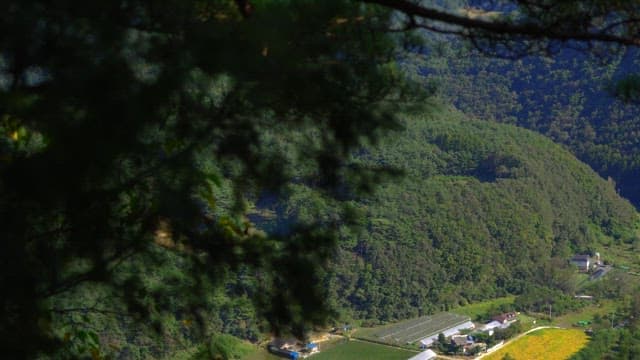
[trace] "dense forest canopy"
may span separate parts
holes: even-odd
[[[620,80],[632,77],[639,64],[638,50],[632,49],[607,56],[607,64],[603,66],[603,59],[570,49],[562,50],[552,58],[540,56],[533,56],[513,61],[486,57],[476,52],[469,52],[462,41],[443,44],[436,38],[433,49],[414,57],[414,64],[437,91],[438,95],[469,115],[480,119],[513,124],[540,132],[558,143],[566,145],[577,157],[591,166],[604,178],[612,178],[621,194],[638,206],[640,202],[640,184],[637,180],[640,175],[639,144],[637,135],[640,128],[638,103],[625,101],[616,95]]]
[[[633,206],[616,194],[614,187],[560,146],[539,135],[520,128],[467,119],[456,111],[441,109],[431,115],[405,116],[403,131],[388,135],[377,147],[369,147],[354,157],[353,162],[374,165],[392,165],[405,171],[403,178],[381,184],[373,196],[350,200],[356,211],[364,214],[358,233],[343,232],[336,257],[327,279],[337,305],[356,318],[384,321],[407,318],[507,294],[521,294],[537,286],[573,292],[575,288],[567,260],[576,252],[594,253],[614,244],[638,242],[638,216]],[[286,221],[288,214],[294,214],[300,222],[331,216],[334,206],[303,185],[295,185],[289,198],[280,203],[272,203],[270,210],[282,213],[271,221]]]
[[[61,349],[71,335],[56,328],[58,314],[107,314],[146,318],[171,313],[186,323],[195,320],[206,333],[206,309],[216,290],[223,289],[225,273],[243,271],[260,279],[261,291],[245,296],[257,305],[257,317],[265,318],[275,331],[285,328],[299,334],[309,324],[328,318],[321,285],[317,281],[344,225],[353,222],[354,207],[346,201],[372,189],[373,179],[388,173],[386,164],[348,162],[353,151],[375,142],[383,132],[399,127],[398,111],[422,102],[429,94],[419,82],[409,82],[403,68],[404,48],[417,48],[419,35],[405,30],[420,28],[456,33],[473,40],[485,51],[545,51],[574,40],[587,45],[637,45],[637,1],[569,1],[558,7],[547,1],[497,2],[516,13],[503,11],[491,18],[452,13],[431,2],[322,0],[288,1],[175,0],[159,2],[131,1],[83,2],[7,1],[0,17],[0,220],[3,237],[0,247],[0,286],[7,291],[0,309],[0,340],[4,355],[22,358]],[[303,184],[330,199],[342,200],[330,216],[311,223],[295,219],[282,231],[267,233],[255,229],[247,217],[249,203],[266,192],[279,195],[290,182]],[[84,303],[73,292],[83,288],[96,298]],[[79,340],[96,343],[94,337],[78,331]],[[86,345],[71,350],[83,353]]]

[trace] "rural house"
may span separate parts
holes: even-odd
[[[468,335],[455,335],[451,337],[451,344],[455,346],[463,346],[467,345],[475,343],[474,342],[474,340],[472,336]]]
[[[497,322],[501,324],[501,325],[505,325],[512,322],[516,320],[517,316],[518,315],[514,312],[507,312],[509,313],[505,313],[497,315],[492,317],[492,320]]]
[[[474,337],[470,335],[455,335],[451,337],[451,345],[454,346],[462,352],[462,354],[475,353],[487,348],[485,343],[476,343]]]
[[[591,260],[589,255],[576,254],[578,255],[574,255],[572,259],[570,260],[572,264],[573,264],[578,267],[579,270],[585,272],[589,270],[590,266],[590,262]]]

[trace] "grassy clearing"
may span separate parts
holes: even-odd
[[[625,268],[625,271],[630,271],[635,273],[640,272],[640,254],[636,246],[629,244],[621,244],[610,247],[604,247],[603,254],[604,258],[613,262],[614,267],[621,267]]]
[[[283,360],[284,358],[276,356],[268,352],[266,349],[262,348],[256,348],[255,352],[251,354],[244,358],[242,359],[245,360]]]
[[[599,304],[595,304],[589,305],[581,309],[580,311],[571,313],[558,317],[553,320],[553,324],[559,326],[566,327],[570,327],[574,325],[579,321],[584,320],[589,321],[593,321],[595,315],[603,316],[615,312],[616,306],[614,302],[610,300],[602,300]]]
[[[323,350],[319,353],[308,358],[311,360],[329,360],[333,359],[338,360],[364,359],[377,360],[405,360],[415,355],[418,352],[413,352],[406,350],[355,340],[347,341],[327,350]]]
[[[313,360],[318,359],[317,356],[327,352],[330,354],[337,352],[337,351],[332,350],[333,348],[343,346],[348,342],[345,338],[339,337],[335,337],[330,340],[319,343],[320,349],[320,353],[309,358],[309,359]],[[246,360],[281,360],[286,359],[269,353],[264,347],[255,346],[255,351],[249,355],[241,359]],[[376,346],[375,344],[371,344],[372,346]],[[338,360],[343,358],[335,358]],[[320,359],[324,358],[322,355]]]
[[[587,286],[591,283],[589,279],[589,274],[576,272],[573,277],[573,280],[577,290],[582,289],[586,286]]]
[[[523,332],[535,327],[547,325],[547,323],[546,322],[531,316],[521,313],[517,316],[519,322],[522,324],[522,328]]]
[[[259,352],[259,347],[247,341],[229,335],[221,334],[213,337],[212,341],[208,344],[204,343],[176,352],[163,358],[163,360],[194,360],[209,359],[211,355],[210,351],[215,351],[214,358],[222,357],[224,356],[235,359],[245,359]],[[272,360],[271,358],[251,357],[252,360]]]
[[[486,316],[495,309],[502,305],[512,304],[515,300],[515,296],[508,296],[490,300],[467,305],[459,308],[453,309],[451,312],[470,317],[473,320]]]
[[[541,359],[550,360],[565,360],[585,346],[588,342],[588,338],[582,330],[576,329],[543,329],[526,335],[482,359],[485,360],[501,360],[507,353],[517,360]]]

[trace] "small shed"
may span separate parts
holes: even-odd
[[[491,321],[483,326],[482,329],[483,331],[487,331],[492,330],[496,328],[500,328],[504,325],[498,321]]]
[[[455,335],[451,337],[451,344],[455,346],[462,346],[466,345],[468,341],[467,336],[463,335]]]
[[[311,342],[307,344],[306,345],[306,350],[310,353],[314,353],[319,351],[319,349],[318,344]]]

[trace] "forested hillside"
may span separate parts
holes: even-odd
[[[351,167],[397,168],[404,174],[386,179],[371,196],[343,195],[341,202],[305,186],[304,158],[285,199],[267,195],[257,199],[251,218],[266,231],[284,234],[292,224],[330,223],[338,207],[348,206],[357,220],[357,226],[341,225],[339,245],[326,273],[317,280],[326,290],[335,311],[334,320],[360,319],[375,323],[416,316],[510,293],[519,294],[542,288],[571,294],[575,286],[567,260],[576,251],[601,251],[603,246],[638,241],[637,214],[633,206],[616,194],[613,184],[604,180],[560,146],[536,133],[513,126],[469,119],[453,108],[441,106],[426,114],[404,117],[404,129],[387,135],[379,144],[359,150],[352,160]],[[198,301],[204,310],[197,319],[181,312],[185,304],[170,296],[191,286],[183,273],[195,265],[177,253],[155,246],[153,263],[134,258],[124,264],[123,271],[144,274],[141,279],[160,296],[143,302],[149,306],[159,303],[171,309],[173,315],[155,316],[150,321],[132,318],[118,311],[124,306],[108,288],[84,286],[56,300],[57,308],[75,309],[84,304],[95,304],[84,312],[57,312],[52,319],[61,336],[71,338],[64,350],[79,354],[94,348],[101,355],[116,354],[130,358],[171,356],[179,349],[191,348],[190,353],[197,352],[199,322],[213,333],[226,333],[256,341],[267,328],[252,305],[264,289],[264,274],[242,270],[228,273],[226,287],[213,291],[210,284],[204,283]],[[287,145],[275,131],[264,135],[276,146]],[[302,141],[304,136],[287,134],[288,141]],[[102,313],[100,303],[110,303],[111,310]],[[161,324],[162,332],[156,333],[153,328]],[[163,270],[150,272],[152,264]]]
[[[566,1],[384,0],[199,0],[82,2],[78,1],[9,0],[0,16],[0,284],[0,346],[4,359],[174,358],[177,350],[218,358],[222,348],[244,352],[240,338],[252,340],[285,333],[303,338],[309,329],[356,319],[379,322],[426,313],[508,293],[536,295],[546,291],[570,299],[575,272],[566,261],[574,251],[594,251],[607,244],[638,243],[636,209],[617,195],[617,188],[632,199],[638,165],[635,111],[585,88],[610,80],[633,58],[619,57],[604,71],[558,50],[577,45],[590,54],[639,46],[640,1],[570,0]],[[450,36],[511,57],[559,52],[558,63],[539,59],[515,61],[513,70],[504,63],[462,58]],[[549,139],[499,122],[519,124],[547,135],[593,165],[603,178]],[[639,76],[628,86],[640,89]],[[437,35],[444,44],[429,44]],[[533,77],[541,90],[532,91]],[[484,77],[489,68],[498,76]]]
[[[404,130],[389,136],[377,146],[362,150],[353,161],[359,164],[398,167],[405,172],[404,176],[383,183],[372,198],[349,200],[356,212],[363,216],[360,229],[355,235],[344,231],[337,255],[327,278],[336,305],[356,317],[381,321],[413,316],[509,293],[519,293],[536,284],[572,292],[567,260],[575,251],[596,251],[606,244],[633,241],[637,236],[634,228],[637,216],[632,205],[618,196],[612,183],[604,180],[560,146],[535,133],[512,126],[467,119],[458,112],[443,109],[430,115],[406,116]],[[312,222],[330,215],[332,206],[303,185],[296,185],[291,199],[274,210]]]
[[[439,42],[419,57],[418,65],[426,80],[439,89],[439,94],[471,117],[513,124],[537,131],[559,143],[566,145],[577,157],[591,166],[604,178],[611,177],[616,183],[616,189],[638,207],[640,203],[640,184],[637,180],[640,176],[640,109],[637,103],[625,103],[615,96],[617,82],[635,71],[639,65],[638,51],[633,49],[613,54],[603,54],[599,57],[566,48],[552,57],[530,56],[515,60],[507,60],[487,57],[468,51],[460,40],[446,43]]]
[[[514,126],[469,119],[452,108],[442,106],[426,114],[403,116],[404,129],[389,134],[376,145],[361,149],[352,158],[351,167],[397,168],[403,175],[389,175],[370,197],[344,193],[340,202],[306,186],[307,170],[301,164],[286,197],[277,200],[273,195],[257,198],[251,217],[262,229],[276,234],[286,233],[292,224],[331,224],[338,207],[349,207],[357,225],[338,224],[339,241],[335,256],[315,284],[323,287],[334,309],[334,321],[344,321],[353,318],[375,323],[425,314],[507,294],[519,294],[542,288],[569,293],[574,292],[573,269],[566,260],[575,252],[601,251],[603,246],[638,241],[637,214],[633,206],[617,195],[612,183],[604,180],[560,146],[540,135]],[[97,348],[103,354],[119,354],[128,358],[171,356],[173,352],[199,344],[200,325],[204,325],[208,332],[230,334],[256,341],[267,328],[253,306],[263,291],[279,292],[278,288],[265,288],[266,273],[241,270],[229,273],[224,288],[203,281],[199,295],[199,316],[195,318],[181,310],[185,306],[176,295],[193,286],[185,275],[195,264],[177,253],[156,246],[149,250],[155,254],[152,261],[133,258],[121,268],[127,273],[145,274],[144,286],[154,290],[158,297],[143,301],[151,306],[151,321],[140,321],[118,311],[125,307],[108,288],[85,286],[57,299],[54,305],[61,309],[80,309],[82,304],[95,304],[86,311],[61,311],[52,318],[60,336],[68,336],[72,353]],[[158,302],[173,312],[159,317],[153,309]],[[111,303],[109,312],[99,312],[101,301]],[[280,135],[266,133],[274,147]],[[159,266],[163,270],[150,272],[151,266]],[[290,142],[306,138],[298,134]]]

